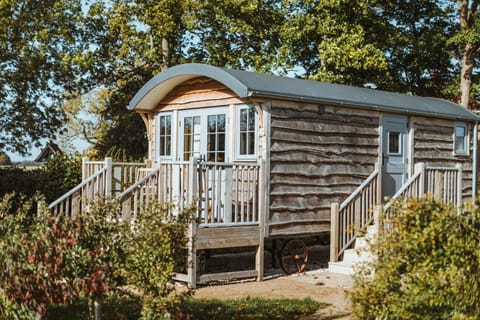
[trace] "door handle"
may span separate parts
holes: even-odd
[[[388,156],[382,155],[382,165],[385,165],[386,160],[390,159],[389,158]]]

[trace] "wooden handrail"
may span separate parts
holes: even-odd
[[[59,204],[67,199],[75,193],[79,191],[85,186],[87,185],[94,180],[107,171],[107,168],[103,168],[96,173],[91,176],[87,179],[82,182],[62,196],[53,202],[47,208],[52,209],[59,205]]]
[[[379,184],[379,169],[377,167],[370,175],[340,206],[336,203],[332,203],[331,208],[331,228],[330,261],[336,262],[343,253],[355,240],[359,231],[369,224],[373,220],[374,206],[378,204],[379,200],[378,186]]]
[[[361,193],[370,183],[373,179],[376,179],[379,172],[380,171],[376,168],[371,174],[355,191],[340,205],[339,210],[340,211],[343,209]]]

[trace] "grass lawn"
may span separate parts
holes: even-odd
[[[308,298],[302,300],[296,299],[271,299],[251,297],[235,300],[202,300],[191,298],[185,301],[180,307],[181,312],[184,316],[183,319],[200,320],[231,319],[229,320],[244,319],[280,319],[284,320],[295,319],[311,314],[318,310],[327,306],[327,304],[318,302]],[[140,315],[140,303],[130,298],[119,298],[115,299],[108,299],[102,307],[103,313],[102,320],[114,320],[123,319],[128,320],[139,319]],[[88,306],[86,300],[82,300],[80,303],[70,306],[55,306],[51,308],[44,319],[53,320],[68,319],[73,320],[88,319]]]

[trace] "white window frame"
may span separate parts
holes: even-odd
[[[174,137],[175,137],[174,133],[175,133],[174,127],[175,121],[174,117],[173,112],[162,112],[157,114],[156,125],[156,153],[157,159],[162,160],[172,160],[174,157],[174,143],[176,143]],[[160,122],[161,117],[165,117],[166,116],[170,116],[170,123],[171,127],[170,136],[170,155],[160,155]]]
[[[468,155],[469,153],[469,128],[467,123],[461,122],[456,122],[454,126],[453,141],[453,151],[454,155]],[[457,151],[457,138],[456,131],[457,133],[457,128],[463,128],[465,133],[464,138],[463,136],[465,149]]]
[[[238,160],[256,160],[258,156],[258,114],[256,108],[252,105],[247,104],[245,105],[240,105],[236,107],[235,122],[236,131],[235,138],[235,158]],[[241,111],[247,109],[251,109],[249,108],[253,108],[255,114],[254,135],[254,154],[240,154],[241,138],[241,134],[240,129],[241,127],[240,122],[241,116],[240,118]]]

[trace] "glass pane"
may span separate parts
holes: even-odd
[[[165,143],[165,154],[162,155],[170,156],[171,154],[171,136],[166,136],[165,139],[166,140]]]
[[[248,109],[243,109],[241,110],[240,111],[240,131],[246,131],[247,129],[248,111]]]
[[[462,153],[466,152],[465,140],[464,137],[456,137],[455,140],[455,151],[458,153]]]
[[[456,153],[467,153],[467,130],[465,125],[456,125],[455,128],[455,136],[454,140],[455,144],[454,148]]]
[[[218,133],[218,141],[217,150],[220,151],[225,151],[225,135],[224,133],[220,133],[219,135]]]
[[[255,141],[254,132],[249,132],[248,135],[248,154],[252,154],[251,155],[255,154]]]
[[[184,120],[184,133],[186,134],[190,134],[192,131],[192,124],[193,126],[192,120],[194,120],[190,117],[186,117]]]
[[[400,140],[401,134],[398,132],[389,132],[388,135],[388,153],[391,154],[400,154]]]
[[[216,161],[215,157],[215,153],[213,152],[208,152],[207,155],[207,161],[212,161],[212,162]]]
[[[184,138],[184,160],[188,160],[190,159],[191,141],[191,135],[185,135]]]
[[[209,133],[216,132],[216,116],[214,115],[209,115],[208,118],[208,131]]]
[[[217,121],[218,119],[217,126],[217,132],[225,132],[225,115],[224,114],[218,115]]]
[[[159,146],[160,148],[159,152],[161,156],[164,156],[165,154],[165,137],[160,137],[160,146]]]
[[[216,135],[214,134],[209,134],[208,137],[207,151],[215,151],[217,150],[216,145]]]
[[[249,110],[248,125],[248,130],[250,131],[254,131],[255,129],[255,112],[254,108],[251,108],[247,110]]]
[[[240,136],[240,155],[246,155],[247,153],[247,133],[241,133]]]
[[[171,135],[171,116],[166,116],[165,119],[165,134],[167,135]]]

